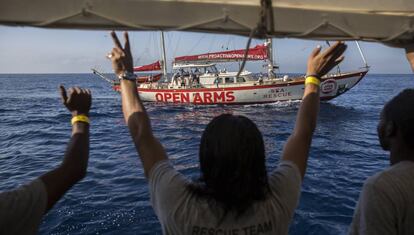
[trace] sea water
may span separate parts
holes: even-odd
[[[0,191],[11,189],[27,182],[56,167],[61,161],[71,133],[70,114],[62,105],[58,93],[58,85],[85,87],[91,89],[93,96],[91,115],[90,159],[87,176],[67,193],[44,218],[40,227],[40,234],[161,234],[160,226],[149,202],[148,184],[122,115],[120,96],[105,82],[90,74],[1,74],[0,79]],[[317,127],[313,140],[307,171],[303,184],[301,197],[289,234],[345,234],[351,222],[354,209],[364,180],[369,176],[389,166],[388,155],[379,146],[376,130],[380,112],[385,102],[405,88],[414,87],[414,75],[382,75],[368,74],[356,87],[336,99],[321,104]],[[201,134],[207,123],[215,116],[224,112],[245,115],[255,122],[263,134],[266,148],[268,172],[273,170],[279,161],[283,145],[292,131],[300,102],[285,102],[265,105],[231,106],[200,106],[145,104],[151,119],[154,132],[164,146],[170,159],[178,170],[190,178],[198,177],[198,146]]]

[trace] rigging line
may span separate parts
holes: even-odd
[[[197,42],[190,50],[187,54],[190,54],[196,47],[206,35],[207,34],[205,34],[201,36]]]
[[[369,66],[367,62],[364,54],[360,46],[358,41],[355,41],[356,44],[360,54],[365,66],[364,68],[369,69],[370,66]]]
[[[248,52],[251,43],[253,35],[264,38],[273,33],[274,29],[274,21],[272,5],[272,1],[270,0],[261,0],[261,5],[260,20],[255,28],[252,29],[249,35],[249,39],[248,39],[241,66],[236,76],[236,80],[239,77],[244,68],[247,58]]]
[[[172,51],[173,45],[175,38],[175,36],[174,32],[165,32],[167,37],[168,42],[168,46],[169,45],[166,49],[166,54],[172,54],[167,52]],[[168,47],[169,48],[171,48],[171,50],[167,50]]]
[[[146,53],[148,57],[148,50],[150,43],[150,42],[148,39],[146,42],[146,46],[142,49],[145,49],[140,53],[138,50],[138,56],[137,56],[135,61],[135,65],[139,65],[142,60],[146,55]],[[146,38],[147,40],[148,38],[148,34]],[[140,38],[138,37],[133,37],[136,38]],[[144,58],[144,63],[145,61],[145,60]],[[137,45],[139,45],[138,43]]]
[[[165,53],[165,59],[166,61],[165,60],[166,64],[168,60],[168,52],[170,51],[166,49],[168,48],[172,48],[172,41],[173,35],[168,32],[164,31],[165,40],[167,43],[165,44],[168,44],[164,47]]]
[[[135,57],[135,59],[133,62],[133,66],[139,65],[138,64],[138,63],[140,59],[140,55],[142,55],[142,53],[139,53],[138,49],[137,51],[136,56],[134,56],[134,52],[133,54],[133,58]],[[135,35],[132,34],[132,31],[131,33],[131,37],[129,38],[136,38]],[[132,42],[133,45],[136,43]]]
[[[161,43],[158,38],[161,33],[161,31],[156,31],[158,32],[153,32],[152,34],[154,39],[152,40],[154,45],[154,51],[157,56],[158,60],[161,60]]]
[[[173,57],[176,57],[176,54],[181,40],[182,34],[183,33],[178,32],[176,33],[179,33],[179,37],[177,42],[176,45],[176,46],[174,50]]]
[[[280,53],[276,53],[279,52],[278,48],[278,44],[276,40],[274,40],[273,43],[274,51],[273,49],[274,63],[275,63],[277,67],[277,71],[280,73],[281,72],[280,69],[280,64],[278,64],[278,61],[281,61],[279,54]]]
[[[207,52],[210,53],[211,51],[211,49],[216,38],[216,34],[215,36],[214,34],[211,41]]]
[[[156,45],[155,39],[156,40],[154,36],[154,32],[151,32],[150,43],[151,41],[151,46],[149,52],[150,56],[148,57],[153,56],[157,56],[158,54],[158,50],[159,45]],[[156,47],[157,49],[155,49]],[[158,57],[159,59],[159,56]]]
[[[252,39],[252,38],[256,31],[256,28],[253,28],[250,33],[249,38],[247,42],[246,48],[244,54],[242,63],[236,76],[236,80],[239,77],[245,66],[245,65],[247,58],[248,53]]]
[[[229,50],[229,46],[231,39],[232,39],[230,35],[229,34],[226,46],[226,50]]]
[[[149,35],[149,46],[147,52],[148,50],[148,58],[150,58],[153,54],[154,56],[155,51],[153,51],[154,45],[152,44],[154,44],[153,40],[154,42],[153,37],[153,32],[150,32]]]

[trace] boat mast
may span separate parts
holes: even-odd
[[[267,64],[268,70],[268,77],[269,79],[274,77],[273,67],[274,69],[273,60],[273,53],[272,38],[267,38],[265,43],[267,48],[268,56],[268,66]]]
[[[164,80],[167,79],[167,64],[166,57],[165,46],[164,33],[165,32],[161,31],[161,41],[162,57],[162,62],[163,72],[163,76]]]
[[[356,44],[358,49],[363,61],[365,66],[364,67],[364,68],[369,69],[370,66],[368,64],[365,57],[363,52],[358,42],[359,41],[355,41]]]

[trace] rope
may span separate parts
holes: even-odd
[[[192,54],[193,50],[198,46],[202,39],[204,39],[206,36],[206,34],[203,34],[199,39],[195,45],[186,53],[188,54]]]
[[[236,76],[236,80],[238,78],[244,69],[247,58],[248,52],[253,36],[261,38],[265,38],[272,34],[274,30],[274,20],[272,6],[272,1],[270,0],[261,0],[260,20],[255,28],[252,29],[249,35],[241,66]]]
[[[274,21],[272,5],[272,1],[270,0],[261,0],[261,5],[260,20],[258,23],[257,27],[257,31],[255,35],[256,37],[265,38],[269,35],[271,35],[274,31]]]
[[[249,50],[252,38],[256,31],[256,28],[255,28],[253,29],[252,29],[249,36],[243,58],[242,63],[238,72],[236,76],[236,80],[239,77],[245,66],[246,60],[247,60],[248,50]]]

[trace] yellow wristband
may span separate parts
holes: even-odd
[[[71,120],[71,123],[73,126],[75,122],[84,122],[89,124],[90,123],[89,118],[85,115],[78,115],[74,116]]]
[[[308,76],[305,81],[305,85],[309,84],[313,84],[317,86],[320,86],[320,80],[316,77],[312,76]]]

